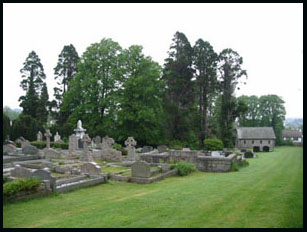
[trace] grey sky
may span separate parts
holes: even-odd
[[[59,54],[65,45],[73,44],[80,56],[93,43],[98,42],[103,38],[110,38],[126,48],[133,44],[142,45],[144,54],[150,56],[162,65],[169,49],[173,36],[176,31],[184,32],[193,47],[199,37],[209,42],[218,53],[225,48],[230,48],[238,52],[243,58],[243,66],[247,71],[248,75],[247,84],[237,91],[236,95],[255,95],[276,94],[284,99],[287,113],[286,117],[303,117],[303,4],[147,4],[104,4],[3,4],[3,40],[3,104],[15,108],[19,108],[18,98],[24,94],[20,86],[21,76],[19,70],[23,67],[23,63],[30,52],[34,50],[40,58],[46,72],[49,97],[53,100],[53,89],[55,85],[53,69],[56,65]]]

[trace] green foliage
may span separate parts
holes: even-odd
[[[224,148],[224,144],[223,144],[222,140],[218,139],[205,139],[204,142],[205,145],[205,149],[209,151],[218,150],[222,150]]]
[[[239,163],[235,161],[232,162],[231,166],[231,170],[234,171],[239,171],[239,169],[244,167],[249,166],[249,162],[246,160],[243,162],[239,162]]]
[[[8,177],[7,176],[3,176],[3,184],[7,182],[8,181]]]
[[[174,140],[169,143],[169,148],[172,149],[178,150],[182,150],[182,148],[186,146],[186,143],[183,142],[179,140]]]
[[[67,150],[69,145],[67,143],[63,143],[62,145],[62,143],[50,142],[50,146],[54,148],[59,148]]]
[[[251,127],[272,127],[275,133],[276,139],[276,145],[283,145],[282,132],[284,128],[283,121],[284,123],[286,113],[284,105],[285,102],[279,96],[275,95],[264,95],[259,98],[256,96],[242,96],[237,99],[243,102],[247,105],[247,111],[239,117],[240,126]]]
[[[44,141],[34,141],[30,143],[32,144],[30,145],[32,145],[39,149],[43,149],[46,148],[46,142]]]
[[[17,193],[17,192],[24,191],[28,191],[36,188],[40,185],[41,181],[40,179],[36,178],[27,178],[25,179],[17,179],[4,184],[3,187],[3,197],[6,198]]]
[[[124,148],[123,147],[118,150],[121,151],[123,156],[127,156],[128,155],[128,151]]]
[[[2,123],[3,127],[2,126],[3,130],[2,128],[3,132],[3,137],[2,135],[3,142],[7,137],[9,135],[10,135],[11,128],[10,125],[10,120],[8,116],[4,113],[3,114],[3,125]]]
[[[283,141],[279,144],[282,146],[294,146],[294,144],[292,140],[290,139],[286,139],[288,140],[281,140]]]
[[[196,170],[196,168],[194,164],[187,162],[176,162],[178,163],[171,164],[170,167],[172,169],[177,168],[178,172],[179,175],[182,176],[186,176]]]
[[[221,100],[221,109],[219,117],[219,124],[220,136],[223,142],[226,147],[233,147],[235,139],[235,131],[234,124],[235,118],[238,114],[236,97],[235,99],[234,94],[237,85],[242,76],[247,76],[246,70],[243,70],[241,67],[243,60],[239,55],[239,54],[231,49],[225,49],[219,54],[218,61],[218,70],[221,81],[221,93],[222,91]]]
[[[121,151],[122,145],[117,143],[114,143],[112,147],[117,150],[120,151]]]
[[[17,142],[15,143],[17,148],[21,148],[21,143],[19,142]]]
[[[44,125],[46,125],[48,117],[48,112],[49,100],[48,102],[49,97],[46,83],[43,83],[43,88],[42,86],[41,94],[39,99],[38,106],[36,110],[36,116],[37,120],[41,122]]]
[[[17,119],[13,121],[12,128],[11,139],[14,140],[15,140],[21,136],[25,138],[30,141],[35,141],[37,138],[37,132],[40,131],[44,131],[44,129],[41,123],[29,115],[25,115],[24,113],[21,113]]]
[[[66,163],[62,161],[61,161],[57,163],[60,165],[64,165]]]

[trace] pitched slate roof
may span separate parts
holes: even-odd
[[[276,139],[276,137],[272,127],[238,127],[237,130],[237,138],[240,139]]]
[[[297,130],[283,130],[282,132],[282,136],[285,137],[289,138],[294,137],[302,137],[302,132],[301,132]]]

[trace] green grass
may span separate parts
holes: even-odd
[[[303,156],[302,147],[277,147],[274,152],[266,153],[258,153],[258,159],[248,159],[249,166],[241,169],[237,172],[223,173],[213,173],[195,172],[185,177],[172,177],[148,185],[120,182],[112,182],[67,193],[53,195],[48,197],[7,204],[3,205],[3,227],[101,227],[203,227],[207,228],[224,227],[240,228],[255,227],[261,228],[272,227],[303,227]]]

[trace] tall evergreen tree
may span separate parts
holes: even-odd
[[[208,137],[208,111],[209,105],[212,101],[215,96],[217,92],[218,84],[216,73],[217,61],[217,56],[209,42],[198,39],[193,49],[193,61],[196,72],[196,76],[197,90],[196,90],[198,102],[199,124],[198,136],[201,146],[203,146],[203,142],[206,137]]]
[[[41,93],[38,104],[37,111],[36,109],[37,120],[41,122],[44,126],[47,122],[48,116],[49,97],[46,83],[43,83],[43,85]]]
[[[69,89],[70,83],[74,76],[77,72],[77,64],[80,58],[79,57],[77,52],[75,48],[72,44],[68,45],[65,45],[59,56],[57,65],[54,69],[55,79],[57,79],[57,83],[59,87],[54,88],[54,95],[59,105],[61,104],[63,96],[64,93]]]
[[[10,124],[10,120],[8,116],[4,113],[3,114],[3,122],[2,126],[3,124],[2,131],[3,129],[2,133],[3,131],[3,138],[2,136],[3,142],[4,142],[7,136],[10,135],[11,129]]]
[[[37,54],[33,51],[31,51],[23,65],[25,66],[19,71],[22,73],[22,80],[20,85],[25,92],[26,90],[26,95],[19,98],[20,104],[23,109],[24,114],[30,115],[34,118],[36,118],[36,110],[38,106],[39,98],[43,85],[43,81],[46,77],[43,67]]]
[[[246,70],[243,70],[241,67],[243,60],[238,53],[230,49],[225,49],[219,54],[218,61],[218,69],[221,81],[221,89],[222,93],[221,106],[221,111],[219,119],[220,131],[220,136],[223,142],[226,147],[232,147],[234,144],[235,136],[234,123],[236,114],[235,109],[237,108],[236,101],[234,94],[237,85],[239,81],[242,76],[247,76]]]
[[[188,140],[191,130],[191,126],[193,107],[195,102],[194,89],[194,84],[192,80],[194,71],[192,67],[192,60],[193,50],[188,40],[184,34],[179,32],[176,32],[173,39],[173,42],[170,47],[169,56],[165,61],[163,78],[166,84],[166,96],[165,107],[168,114],[168,121],[167,125],[169,137],[170,140],[174,139],[184,141]]]

